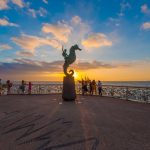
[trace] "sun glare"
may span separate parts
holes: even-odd
[[[79,75],[75,70],[74,74],[74,78],[77,79],[79,78]]]

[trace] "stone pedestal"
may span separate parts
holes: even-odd
[[[71,101],[76,99],[76,97],[75,84],[74,77],[69,76],[65,76],[67,77],[64,77],[63,82],[63,87],[62,96],[63,100],[67,101]]]

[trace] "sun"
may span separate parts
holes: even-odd
[[[74,75],[73,75],[75,79],[78,79],[79,78],[79,74],[75,71],[74,70]]]

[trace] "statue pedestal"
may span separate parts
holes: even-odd
[[[63,82],[63,86],[62,97],[64,101],[72,101],[73,99],[73,102],[76,98],[75,84],[74,77],[70,76],[66,76],[65,78],[64,76]]]

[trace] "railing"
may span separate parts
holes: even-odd
[[[114,97],[127,100],[137,101],[144,102],[148,102],[149,104],[150,100],[150,87],[142,87],[126,86],[112,86],[106,85],[108,86],[103,86],[103,93],[105,96]]]
[[[102,92],[103,96],[113,97],[128,100],[137,101],[150,103],[150,87],[142,87],[124,86],[119,86],[107,85],[103,85],[103,89]],[[43,94],[62,93],[62,89],[63,85],[61,84],[33,84],[31,94]],[[28,94],[28,85],[25,86],[25,91],[26,92],[22,93],[22,89],[21,91],[20,86],[21,85],[15,84],[11,87],[10,91],[10,95],[11,94]],[[81,84],[76,84],[76,90],[77,94],[82,94],[82,89]],[[3,89],[2,93],[7,93],[7,88]],[[98,95],[98,89],[94,94],[94,95]],[[89,94],[88,92],[87,94]]]
[[[150,87],[142,87],[126,86],[121,86],[107,85],[103,85],[102,90],[102,95],[104,96],[118,98],[126,100],[130,100],[134,101],[145,102],[150,103]],[[77,92],[78,94],[82,94],[82,91],[81,86],[77,85]],[[96,92],[93,94],[98,95],[98,87],[96,91]]]
[[[55,93],[59,94],[57,93],[62,93],[62,84],[33,84],[32,87],[31,94],[50,94]],[[24,93],[22,93],[22,88],[21,90],[20,85],[16,84],[12,86],[10,92],[11,94],[28,94],[28,85],[25,86],[25,90]]]

